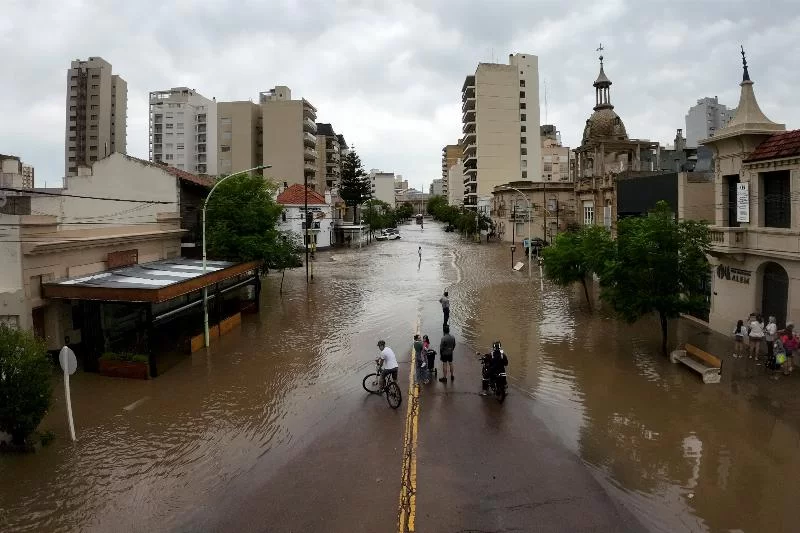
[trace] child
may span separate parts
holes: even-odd
[[[790,375],[793,369],[794,363],[793,358],[796,351],[797,353],[798,343],[798,338],[793,332],[794,325],[791,322],[787,323],[786,328],[780,338],[785,350],[787,358],[786,369]]]
[[[779,338],[773,342],[773,351],[776,367],[776,371],[778,367],[782,368],[784,375],[789,375],[789,367],[788,359],[786,355],[786,351],[784,346],[781,340]]]
[[[427,357],[427,366],[429,370],[435,374],[437,373],[437,369],[435,367],[435,359],[436,351],[431,349],[430,348],[430,344],[428,335],[423,335],[423,353],[425,353]]]
[[[745,344],[745,339],[748,335],[748,331],[746,326],[744,324],[743,320],[738,320],[734,333],[735,339],[734,357],[737,358],[742,356],[746,353]]]

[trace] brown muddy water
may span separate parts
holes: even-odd
[[[271,472],[336,423],[343,412],[360,407],[361,378],[368,370],[377,337],[395,344],[406,343],[418,318],[435,325],[440,318],[438,295],[448,288],[452,304],[451,324],[458,340],[479,349],[500,338],[511,357],[512,401],[523,401],[589,467],[606,489],[653,531],[798,531],[793,504],[800,492],[800,409],[794,400],[800,376],[773,384],[740,361],[727,361],[722,385],[704,385],[697,375],[659,355],[658,325],[648,319],[631,326],[617,321],[601,308],[591,312],[582,300],[582,292],[540,283],[539,273],[511,272],[508,246],[465,243],[431,223],[422,232],[418,226],[403,226],[401,240],[318,254],[314,285],[307,291],[302,269],[287,274],[283,297],[276,294],[280,278],[270,274],[264,285],[261,314],[245,318],[242,327],[205,352],[198,352],[157,379],[143,383],[78,372],[71,381],[78,442],[69,442],[61,381],[55,378],[54,405],[40,429],[54,431],[58,439],[35,455],[0,456],[0,531],[188,531],[197,516],[246,494],[253,480],[268,480]],[[679,321],[671,330],[671,344],[683,338],[724,351],[728,341],[710,336],[688,321]],[[417,246],[424,248],[422,262],[417,258]]]

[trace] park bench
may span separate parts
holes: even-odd
[[[713,355],[697,347],[690,344],[685,344],[684,348],[672,351],[670,357],[671,363],[682,363],[701,374],[704,383],[719,383],[721,378],[722,361]]]

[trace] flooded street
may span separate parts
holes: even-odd
[[[279,295],[280,274],[272,274],[265,280],[260,314],[245,317],[242,326],[206,351],[197,352],[155,380],[142,382],[108,378],[78,371],[71,383],[78,442],[69,443],[62,386],[56,378],[53,407],[40,428],[56,432],[56,441],[36,454],[0,457],[0,531],[195,531],[214,523],[214,516],[251,498],[257,488],[268,486],[276,472],[318,439],[347,439],[346,421],[378,415],[390,428],[380,437],[401,446],[405,404],[396,411],[366,400],[360,379],[372,370],[376,340],[385,338],[401,360],[400,374],[408,375],[408,348],[418,320],[436,348],[441,331],[440,293],[449,289],[452,309],[451,324],[458,342],[474,352],[500,338],[512,361],[508,369],[513,388],[507,402],[529,411],[581,460],[610,495],[651,531],[796,531],[793,500],[800,491],[800,411],[794,399],[800,383],[798,375],[773,384],[741,361],[726,360],[721,385],[704,385],[698,375],[662,356],[656,320],[629,325],[615,320],[602,308],[590,312],[580,289],[563,289],[526,272],[512,272],[507,245],[468,243],[432,224],[401,227],[401,240],[321,253],[314,267],[315,283],[307,290],[303,268],[286,274],[283,296]],[[685,319],[672,325],[670,346],[685,338],[722,356],[726,341],[707,335]],[[400,459],[397,450],[398,474],[383,482],[396,510]],[[505,458],[511,468],[526,457]],[[424,445],[425,423],[419,429]],[[321,470],[318,482],[328,482]]]

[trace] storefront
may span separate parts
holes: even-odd
[[[209,301],[209,321],[212,339],[224,334],[241,321],[241,313],[258,312],[260,288],[257,262],[237,264],[219,261],[209,261],[204,275],[201,260],[175,259],[133,265],[111,271],[42,284],[44,298],[63,300],[62,305],[68,308],[73,327],[80,331],[80,343],[73,348],[87,370],[97,371],[100,357],[106,354],[134,354],[148,358],[150,376],[155,377],[187,355],[203,346],[203,289],[207,288]]]

